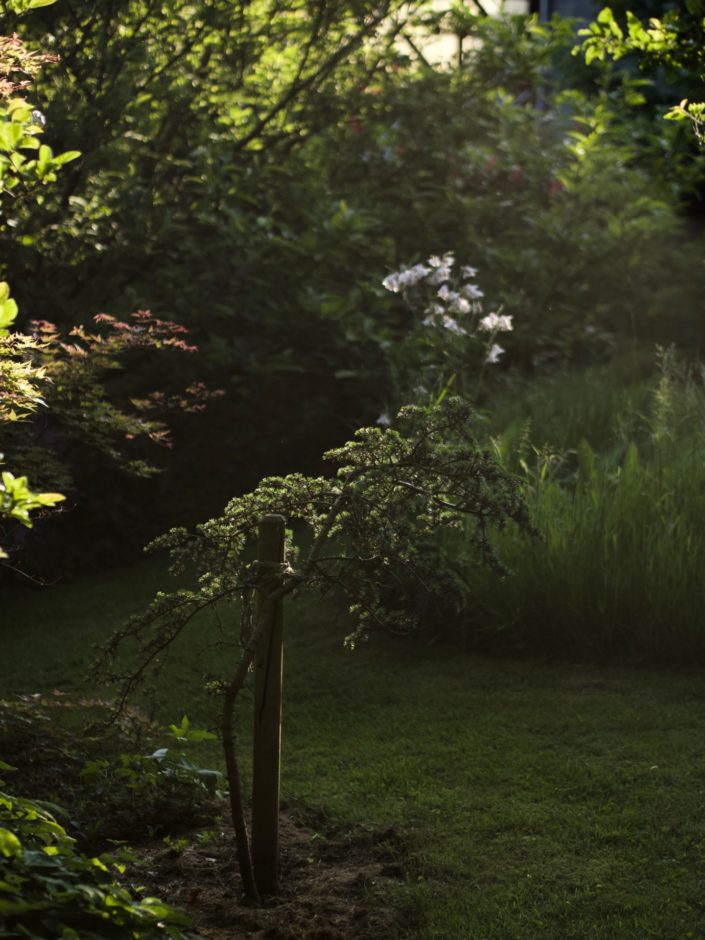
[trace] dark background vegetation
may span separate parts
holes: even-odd
[[[5,30],[61,57],[41,70],[31,90],[54,151],[80,150],[51,184],[6,201],[0,225],[0,275],[10,283],[22,315],[18,325],[50,320],[64,336],[102,312],[124,320],[142,309],[185,328],[196,353],[134,347],[101,376],[109,404],[144,400],[153,390],[171,428],[172,447],[161,447],[129,427],[108,438],[102,407],[68,382],[62,405],[41,410],[29,421],[2,426],[2,452],[39,489],[60,489],[68,498],[59,511],[5,533],[14,552],[4,580],[12,587],[26,583],[13,569],[50,581],[136,558],[147,540],[170,526],[202,522],[267,474],[326,471],[321,454],[408,401],[432,401],[441,380],[474,389],[478,433],[499,459],[520,477],[530,510],[542,521],[542,543],[500,536],[513,577],[500,591],[489,572],[474,573],[477,604],[448,619],[467,641],[555,651],[567,643],[605,655],[690,656],[702,647],[698,628],[682,649],[662,635],[663,618],[690,624],[701,592],[675,570],[696,571],[702,555],[697,504],[703,407],[699,359],[702,343],[704,158],[688,122],[665,121],[662,114],[683,96],[697,97],[701,73],[698,12],[679,10],[677,54],[621,54],[617,61],[576,55],[576,22],[490,16],[461,5],[444,14],[390,1],[376,6],[324,0],[312,6],[74,0],[4,17]],[[505,356],[492,370],[449,357],[429,369],[429,342],[414,313],[381,285],[386,273],[448,250],[478,269],[487,311],[501,309],[515,319]],[[424,37],[440,30],[457,38],[450,61],[432,65],[424,55]],[[607,617],[611,640],[602,642],[577,624]],[[640,604],[639,574],[649,564],[656,570],[654,591]],[[186,408],[180,394],[204,382],[204,408]],[[424,608],[412,582],[403,603]],[[653,624],[637,641],[634,622]],[[634,11],[644,20],[654,12],[645,4]]]
[[[400,39],[412,32],[408,9],[321,1],[302,18],[293,4],[277,12],[232,4],[72,2],[39,9],[17,25],[26,39],[60,54],[61,62],[40,74],[35,90],[54,150],[79,149],[82,154],[36,202],[17,200],[0,225],[2,275],[11,283],[24,318],[51,320],[63,328],[86,323],[99,311],[122,317],[144,307],[188,327],[198,355],[135,356],[107,386],[114,397],[138,396],[155,386],[171,393],[196,380],[226,392],[202,413],[172,416],[174,449],[150,457],[165,471],[153,480],[129,480],[85,441],[73,440],[50,413],[35,431],[70,470],[72,495],[63,518],[39,523],[25,545],[37,570],[64,575],[133,555],[149,536],[172,524],[191,523],[217,513],[230,495],[250,488],[263,474],[318,469],[321,453],[405,398],[389,362],[409,326],[379,282],[390,269],[448,249],[478,268],[487,298],[515,315],[516,334],[495,384],[502,387],[612,358],[618,351],[674,342],[694,358],[702,342],[701,185],[704,164],[686,127],[659,120],[665,101],[682,95],[683,74],[668,84],[662,68],[647,86],[634,66],[587,67],[569,53],[575,37],[571,25],[527,29],[525,21],[467,16],[462,28],[472,34],[461,62],[434,68]],[[40,459],[32,480],[45,487]],[[137,457],[146,455],[138,440],[129,446]]]

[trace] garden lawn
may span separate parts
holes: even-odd
[[[292,601],[286,611],[283,795],[288,806],[325,832],[361,826],[395,832],[404,842],[398,862],[406,877],[379,902],[399,909],[399,934],[424,940],[494,940],[596,938],[676,940],[705,937],[705,686],[702,675],[522,661],[478,659],[454,649],[380,639],[352,653],[342,648],[348,620],[330,604]],[[3,603],[0,678],[3,696],[54,689],[96,691],[91,669],[92,647],[165,581],[160,564],[153,562]],[[203,676],[219,675],[225,656],[213,643],[238,620],[232,609],[217,624],[202,620],[174,653],[155,705],[165,723],[187,713],[196,724],[215,724],[216,701],[202,692]]]

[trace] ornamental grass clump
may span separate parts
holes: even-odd
[[[505,466],[518,466],[524,481],[522,491],[542,539],[532,543],[508,529],[500,538],[499,549],[513,576],[500,584],[491,573],[476,571],[473,577],[473,605],[452,627],[473,644],[599,661],[618,660],[686,664],[705,662],[705,590],[702,573],[705,567],[705,396],[702,373],[681,363],[673,350],[661,351],[658,378],[618,391],[619,370],[590,373],[593,384],[599,377],[603,387],[593,393],[612,403],[612,433],[603,432],[599,448],[583,436],[587,427],[601,428],[588,411],[581,423],[574,394],[585,395],[585,377],[572,377],[552,386],[554,401],[539,398],[532,424],[551,430],[554,439],[547,441],[529,427],[512,446],[497,438],[497,454]]]

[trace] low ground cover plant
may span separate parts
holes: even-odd
[[[65,940],[166,937],[178,940],[193,936],[188,916],[142,888],[140,860],[130,847],[149,840],[179,847],[184,832],[207,821],[212,825],[220,772],[202,767],[189,750],[215,736],[192,727],[186,716],[162,733],[139,709],[128,709],[120,726],[107,730],[108,703],[99,698],[70,695],[55,689],[0,701],[0,751],[9,761],[0,762],[3,778],[0,795],[0,937],[61,938]],[[154,748],[166,736],[167,747]]]
[[[147,753],[119,753],[113,756],[95,757],[85,762],[80,773],[84,804],[84,815],[94,823],[92,837],[130,838],[135,831],[170,836],[200,818],[203,804],[218,796],[223,777],[220,771],[200,766],[188,752],[188,744],[216,739],[216,734],[191,727],[186,715],[179,725],[171,725],[166,733],[168,744]]]
[[[215,801],[221,797],[222,773],[203,764],[196,751],[216,735],[192,726],[187,716],[162,730],[139,708],[126,709],[119,725],[110,724],[111,702],[100,698],[76,696],[54,689],[48,694],[38,693],[0,700],[0,751],[14,767],[13,782],[16,791],[28,797],[70,804],[71,834],[77,838],[82,851],[103,852],[115,841],[133,843],[144,837],[178,836],[183,829],[203,821]]]
[[[130,937],[138,940],[165,937],[171,940],[181,940],[194,935],[189,932],[190,918],[157,898],[136,896],[120,884],[118,879],[125,869],[123,863],[109,856],[89,857],[77,850],[75,842],[53,815],[61,809],[0,791],[0,937],[15,938],[19,936],[31,938],[60,937],[64,940],[101,940]],[[4,764],[3,771],[12,770]]]

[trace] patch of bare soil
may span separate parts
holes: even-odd
[[[198,837],[169,849],[161,842],[134,849],[141,863],[130,871],[134,883],[191,914],[196,932],[208,940],[351,940],[386,940],[400,933],[401,925],[384,901],[385,890],[403,880],[403,845],[395,830],[345,832],[325,838],[296,820],[290,813],[282,813],[280,821],[281,870],[279,897],[265,899],[259,908],[243,898],[234,843],[227,829],[199,844]]]
[[[116,842],[127,841],[138,860],[127,868],[125,884],[161,898],[191,915],[197,933],[206,940],[388,940],[408,933],[384,900],[389,888],[403,882],[410,853],[396,830],[331,831],[330,821],[305,806],[287,807],[280,817],[280,895],[255,907],[243,897],[231,825],[218,817],[227,810],[225,802],[197,803],[186,813],[182,807],[165,818],[163,806],[150,806],[117,788],[92,792],[80,775],[87,760],[126,753],[149,753],[157,744],[150,738],[154,730],[137,711],[127,715],[132,724],[117,729],[114,740],[103,734],[92,736],[85,732],[86,719],[100,720],[110,703],[78,699],[58,691],[0,702],[0,755],[17,768],[11,784],[29,798],[54,800],[67,806],[73,835],[78,837],[80,850],[92,854],[114,850]],[[151,832],[149,840],[140,841],[137,832]]]

